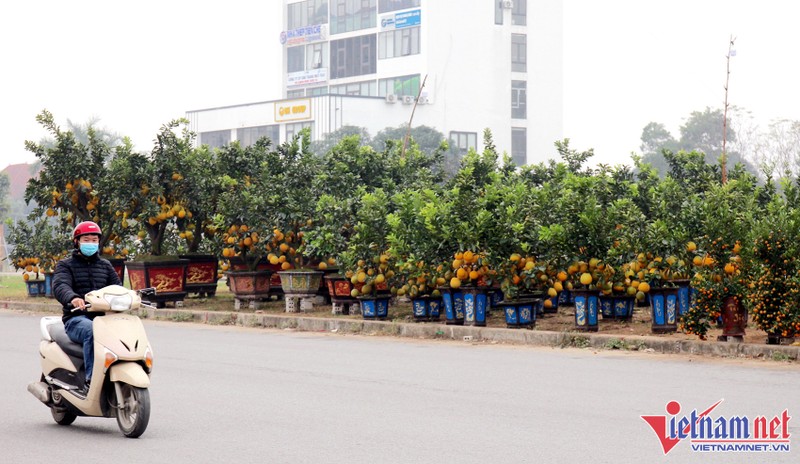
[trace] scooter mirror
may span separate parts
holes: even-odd
[[[145,296],[154,296],[156,293],[156,288],[154,287],[148,287],[150,288],[146,288],[138,290],[138,294]]]

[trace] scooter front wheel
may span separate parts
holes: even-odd
[[[136,438],[143,434],[149,422],[150,408],[149,390],[135,387],[119,382],[118,397],[117,422],[120,429],[125,436],[129,438]]]
[[[77,416],[63,408],[58,408],[52,405],[51,411],[52,416],[56,423],[63,426],[67,426],[72,424],[76,419]]]

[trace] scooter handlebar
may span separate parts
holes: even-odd
[[[154,287],[151,287],[147,288],[141,289],[137,291],[140,295],[145,296],[155,296],[156,292],[156,288]]]
[[[68,309],[71,308],[70,310],[71,314],[73,312],[84,310],[85,311],[91,308],[91,304],[90,303],[86,303],[83,308],[79,308],[75,307],[71,304],[68,304],[67,307]]]

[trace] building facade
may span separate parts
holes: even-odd
[[[283,30],[275,41],[275,47],[281,47],[282,93],[278,100],[193,111],[186,113],[200,141],[216,147],[237,139],[245,145],[264,135],[282,143],[307,126],[315,140],[346,125],[364,127],[372,135],[385,128],[406,124],[430,126],[443,133],[455,150],[480,149],[483,129],[491,129],[497,149],[509,153],[518,164],[538,162],[554,155],[554,141],[563,138],[562,9],[560,0],[283,0]]]

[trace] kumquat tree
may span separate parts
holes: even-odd
[[[93,221],[101,225],[104,232],[101,242],[101,252],[105,255],[127,255],[127,238],[124,233],[122,223],[124,218],[118,214],[112,196],[117,175],[109,170],[108,165],[115,154],[131,150],[129,140],[112,147],[99,131],[90,126],[88,130],[88,144],[81,143],[73,132],[62,130],[55,122],[52,114],[44,110],[36,119],[47,131],[52,138],[40,143],[26,142],[26,149],[35,154],[42,168],[37,177],[31,179],[26,187],[25,200],[36,204],[32,217],[45,216],[61,222],[68,228],[82,221]]]

